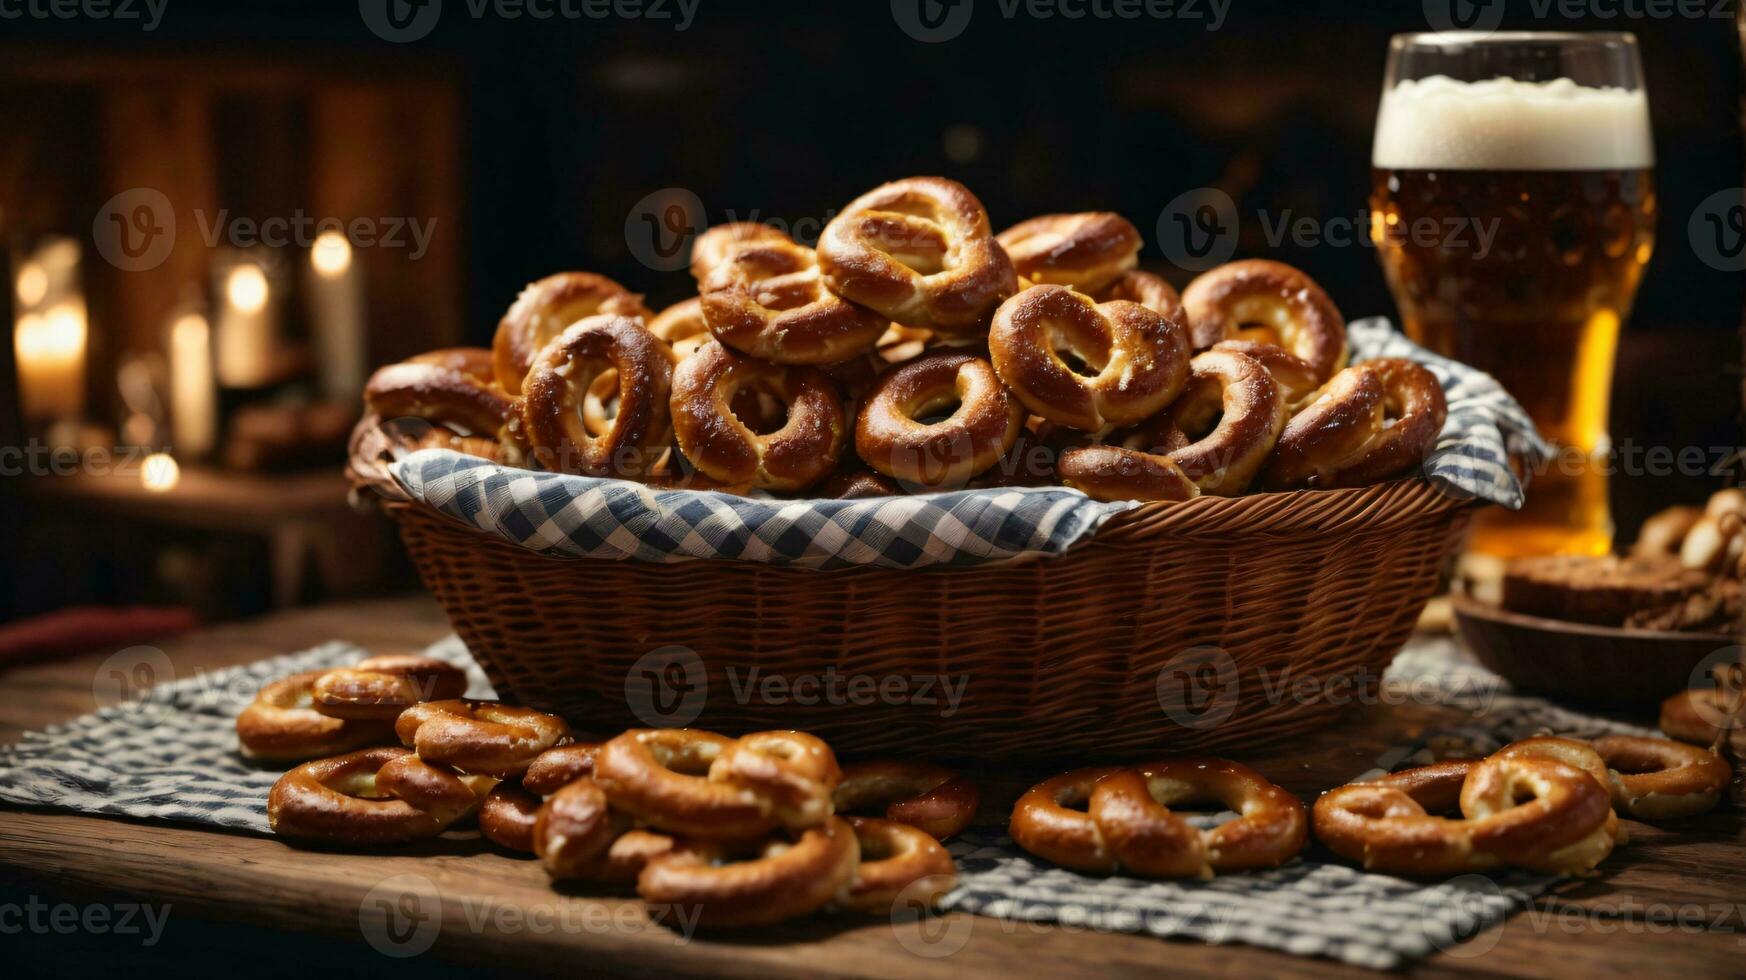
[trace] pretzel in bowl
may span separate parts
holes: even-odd
[[[1190,371],[1187,335],[1178,323],[1138,304],[1116,301],[1100,304],[1085,295],[1061,286],[1035,286],[1007,300],[996,311],[988,340],[995,372],[1032,413],[1058,424],[1093,433],[1144,420],[1159,411],[1182,392]],[[1062,351],[1070,354],[1086,369],[1078,372],[1063,358]]]
[[[675,365],[686,358],[712,337],[703,316],[700,297],[692,297],[664,309],[648,322],[647,326],[651,334],[664,343],[672,353]]]
[[[1188,758],[1167,760],[1134,767],[1105,767],[1075,770],[1047,780],[1025,793],[1014,806],[1010,829],[1014,842],[1030,853],[1073,870],[1106,874],[1121,871],[1152,877],[1211,877],[1214,872],[1274,867],[1292,859],[1304,845],[1307,823],[1302,803],[1249,768],[1223,759]],[[1217,800],[1239,813],[1235,820],[1202,832],[1168,807],[1207,800]]]
[[[635,476],[651,470],[663,455],[670,435],[669,392],[673,370],[666,347],[637,319],[620,316],[596,316],[573,323],[540,352],[527,373],[522,404],[523,429],[536,459],[548,470],[593,476]],[[597,386],[606,372],[612,372],[614,383],[603,389]],[[610,412],[602,400],[609,399],[617,395]]]
[[[1228,340],[1213,345],[1212,350],[1230,351],[1248,356],[1262,365],[1280,388],[1290,417],[1312,400],[1322,387],[1322,381],[1318,378],[1315,369],[1308,362],[1277,345],[1249,340]]]
[[[339,754],[368,745],[392,741],[392,726],[388,723],[330,717],[314,709],[313,691],[315,683],[325,672],[311,671],[280,678],[262,686],[251,703],[238,714],[235,725],[241,751],[245,757],[265,761],[299,761]]]
[[[960,183],[937,177],[916,177],[884,184],[851,201],[824,229],[816,252],[827,288],[848,301],[876,310],[893,322],[931,330],[948,342],[970,342],[984,335],[992,309],[1017,290],[1017,280],[1010,259],[991,234],[987,213],[978,199]]]
[[[1611,771],[1614,804],[1633,817],[1644,820],[1676,819],[1713,809],[1734,774],[1731,766],[1713,751],[1675,741],[1632,736],[1614,735],[1595,739],[1594,747]]]
[[[1011,398],[989,362],[969,354],[944,352],[931,354],[884,372],[864,399],[855,427],[855,451],[868,466],[896,480],[929,489],[958,487],[995,464],[1017,439],[1024,417],[1017,401]]]
[[[404,748],[390,746],[366,749],[331,758],[305,763],[285,773],[273,786],[268,796],[268,819],[273,832],[290,838],[351,844],[377,844],[407,841],[434,836],[472,812],[493,780],[486,778],[459,776],[431,766]]]
[[[572,743],[551,748],[536,756],[518,783],[505,781],[494,787],[481,804],[478,819],[481,831],[485,837],[508,849],[528,853],[535,853],[534,836],[537,816],[545,797],[551,796],[570,784],[591,774],[598,745],[594,743]]]
[[[1035,284],[1058,284],[1089,294],[1102,290],[1135,265],[1142,242],[1139,231],[1126,219],[1110,211],[1043,215],[1021,222],[1000,233],[995,239],[1005,249],[1017,274]]]
[[[853,877],[831,904],[838,908],[875,914],[888,914],[912,902],[927,908],[933,907],[956,884],[956,867],[949,853],[935,838],[917,827],[897,821],[863,817],[848,817],[845,822],[853,829],[859,846],[859,858]]]
[[[315,710],[332,717],[392,721],[406,708],[417,702],[458,698],[465,694],[468,684],[466,672],[442,660],[416,655],[386,655],[367,658],[350,667],[323,672],[313,684],[312,700]]]
[[[724,484],[748,484],[770,490],[800,490],[819,482],[834,469],[846,439],[847,421],[839,393],[817,367],[773,364],[744,357],[712,339],[679,365],[674,373],[671,400],[672,430],[682,452],[701,474]],[[734,411],[742,391],[767,393],[786,408],[786,421],[772,431],[758,432]]]
[[[1128,435],[1122,444],[1070,447],[1061,452],[1055,467],[1064,484],[1083,492],[1095,500],[1184,501],[1200,496],[1200,488],[1172,458],[1151,448],[1154,441],[1144,428]]]
[[[1281,388],[1258,361],[1230,350],[1209,350],[1193,356],[1188,387],[1165,410],[1142,427],[1202,493],[1227,496],[1242,493],[1265,464],[1287,419]]]
[[[503,390],[511,396],[523,394],[524,379],[541,351],[576,321],[605,314],[647,320],[653,315],[638,296],[610,278],[587,272],[567,272],[549,276],[527,286],[501,319],[494,337],[492,351],[495,377]]]
[[[514,412],[513,400],[487,377],[479,376],[477,358],[485,352],[470,353],[465,349],[447,349],[379,368],[365,385],[364,398],[371,411],[385,420],[419,419],[459,436],[498,439]]]
[[[421,758],[471,773],[510,779],[522,775],[542,752],[570,739],[570,728],[561,718],[531,709],[482,700],[456,699],[418,703],[402,712],[394,727],[403,745],[415,748]]]
[[[792,243],[790,236],[773,226],[761,222],[739,221],[712,226],[697,236],[692,245],[690,268],[693,277],[700,285],[718,266],[731,259],[741,248],[774,243]]]
[[[1120,275],[1108,285],[1090,294],[1095,301],[1101,303],[1119,300],[1137,303],[1176,322],[1186,324],[1180,295],[1166,280],[1155,274],[1136,269],[1130,269]]]
[[[712,335],[726,345],[751,356],[781,364],[831,364],[873,350],[891,323],[873,310],[851,303],[824,288],[815,252],[805,246],[785,241],[743,246],[710,272],[700,286],[702,312]]]
[[[881,812],[885,820],[913,826],[939,840],[946,840],[964,830],[974,818],[980,802],[980,793],[975,783],[964,775],[948,768],[921,762],[871,761],[845,766],[834,795],[835,809],[839,813],[871,810]]]
[[[1346,364],[1347,352],[1345,321],[1336,306],[1316,282],[1290,265],[1268,260],[1245,260],[1221,265],[1195,278],[1181,294],[1195,349],[1200,350],[1227,339],[1257,340],[1281,346],[1310,364],[1323,383]]]
[[[637,891],[645,901],[696,910],[698,924],[714,927],[731,927],[765,925],[808,914],[825,906],[851,886],[861,854],[855,831],[842,818],[831,817],[827,823],[803,830],[791,838],[783,836],[750,840],[686,839],[676,843],[669,853],[648,862],[638,878]]]

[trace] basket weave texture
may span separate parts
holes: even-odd
[[[808,729],[847,754],[1009,759],[1108,758],[1255,745],[1317,729],[1357,702],[1352,683],[1373,682],[1408,637],[1474,507],[1416,478],[1354,489],[1292,492],[1143,505],[1112,517],[1093,538],[1059,556],[955,568],[810,570],[717,559],[665,564],[547,557],[474,529],[399,494],[364,442],[354,443],[352,475],[360,490],[380,490],[413,563],[503,697],[564,716],[581,730],[604,733],[671,722],[734,734],[769,728]]]

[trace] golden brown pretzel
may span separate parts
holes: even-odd
[[[712,340],[679,365],[674,375],[671,404],[674,435],[686,458],[704,475],[725,484],[748,484],[771,490],[800,490],[820,481],[834,469],[846,439],[847,422],[839,394],[820,370],[809,366],[775,365],[745,357]],[[756,432],[733,409],[741,392],[748,389],[770,395],[786,406],[786,422],[772,432]]]
[[[1136,269],[1129,269],[1103,288],[1090,294],[1098,304],[1118,300],[1134,302],[1186,326],[1187,320],[1183,313],[1180,295],[1166,280],[1155,274]]]
[[[1191,362],[1191,379],[1182,394],[1162,413],[1144,425],[1159,447],[1169,447],[1168,455],[1204,493],[1229,496],[1243,492],[1267,460],[1285,423],[1285,407],[1281,391],[1261,363],[1236,352],[1208,350],[1196,355]]]
[[[1612,771],[1611,789],[1614,802],[1629,815],[1644,820],[1673,819],[1711,810],[1734,775],[1731,766],[1713,751],[1671,740],[1615,735],[1595,740],[1594,747]]]
[[[1323,383],[1312,365],[1278,345],[1248,340],[1230,340],[1217,343],[1210,349],[1232,351],[1248,356],[1263,365],[1280,388],[1289,413],[1294,413],[1303,407],[1317,394]]]
[[[1313,805],[1314,835],[1335,854],[1361,863],[1366,870],[1416,877],[1445,877],[1497,868],[1502,862],[1496,855],[1476,850],[1465,820],[1432,814],[1455,809],[1472,761],[1464,760],[1439,763],[1342,786],[1324,793]]]
[[[984,334],[993,308],[1017,290],[1017,281],[1010,259],[992,236],[986,211],[975,195],[959,183],[939,177],[916,177],[884,184],[855,199],[824,228],[818,247],[818,258],[828,289],[847,300],[874,309],[897,323],[933,330],[945,339],[972,340]]]
[[[481,803],[477,818],[482,836],[504,848],[523,853],[534,853],[534,832],[537,816],[543,801],[539,796],[514,783],[504,782],[494,786]]]
[[[422,759],[471,773],[506,778],[521,776],[539,754],[570,738],[570,728],[561,718],[530,709],[489,701],[455,699],[417,703],[407,708],[396,721],[396,732],[403,745],[415,748]]]
[[[1005,249],[1017,274],[1036,284],[1061,284],[1089,294],[1103,289],[1136,265],[1142,243],[1139,231],[1128,220],[1110,211],[1041,215],[1008,228],[997,236],[997,241]]]
[[[372,744],[391,742],[392,726],[388,723],[336,718],[319,713],[313,707],[313,685],[325,671],[311,671],[280,678],[262,686],[251,703],[237,716],[235,724],[242,755],[264,761],[298,761],[335,755]]]
[[[468,684],[466,672],[442,660],[414,655],[387,655],[366,658],[350,668],[335,669],[322,673],[312,687],[312,702],[317,711],[333,717],[392,721],[407,707],[418,702],[458,698],[465,694]]]
[[[792,238],[775,227],[759,222],[741,221],[712,226],[700,234],[693,242],[689,269],[694,279],[701,284],[716,267],[733,257],[738,250],[745,247],[771,243],[791,242]]]
[[[886,820],[911,825],[940,840],[948,839],[964,830],[975,817],[980,801],[979,790],[974,782],[964,775],[948,768],[920,762],[870,761],[846,766],[834,795],[835,809],[840,813],[867,810],[880,811]]]
[[[1510,743],[1499,750],[1493,755],[1505,757],[1525,755],[1538,755],[1554,759],[1586,773],[1611,795],[1614,780],[1604,760],[1589,742],[1576,739],[1553,736],[1535,736]],[[1606,832],[1618,843],[1624,843],[1627,835],[1623,825],[1614,814],[1609,812],[1605,825]]]
[[[1261,485],[1274,490],[1298,487],[1324,486],[1382,432],[1385,410],[1383,389],[1379,374],[1367,365],[1358,365],[1339,372],[1287,421],[1261,476]]]
[[[1183,501],[1200,496],[1200,489],[1173,459],[1143,446],[1151,444],[1152,439],[1130,435],[1130,442],[1119,445],[1099,445],[1067,448],[1060,453],[1056,468],[1064,484],[1082,491],[1095,500]]]
[[[569,783],[592,774],[595,760],[599,747],[599,743],[572,743],[551,748],[537,755],[529,765],[521,780],[522,787],[532,793],[544,796],[550,796]]]
[[[648,862],[638,879],[637,891],[645,901],[696,910],[698,924],[715,927],[747,926],[769,924],[804,915],[823,907],[852,883],[860,853],[855,831],[842,819],[832,817],[828,823],[802,831],[791,841],[780,837],[753,841],[683,840],[668,854]]]
[[[1159,412],[1182,392],[1190,371],[1187,335],[1178,323],[1137,304],[1119,301],[1098,304],[1087,296],[1061,286],[1035,286],[1005,301],[995,313],[988,344],[996,373],[1031,412],[1058,424],[1093,433],[1137,422]],[[1083,374],[1064,361],[1061,351],[1069,352],[1088,368]]]
[[[685,359],[711,337],[702,313],[701,298],[693,297],[663,309],[647,324],[649,331],[666,345],[672,353],[675,364]]]
[[[421,362],[415,359],[382,367],[372,374],[365,387],[364,397],[371,410],[384,419],[418,418],[466,436],[497,438],[514,412],[513,400],[495,385],[449,363]]]
[[[609,278],[588,272],[567,272],[549,276],[525,287],[501,320],[494,337],[492,352],[496,379],[503,390],[511,396],[523,394],[523,380],[541,351],[571,325],[585,318],[604,315],[649,319],[653,316],[640,297]]]
[[[831,904],[840,908],[876,914],[891,914],[900,903],[918,902],[929,909],[954,887],[956,880],[955,862],[937,839],[917,827],[896,821],[862,817],[850,817],[845,819],[856,835],[860,852],[857,867],[849,883]]]
[[[666,348],[637,320],[620,316],[598,316],[575,322],[540,352],[527,373],[522,404],[523,429],[537,459],[548,470],[594,476],[637,476],[651,469],[662,456],[670,436],[669,393],[673,369]],[[616,373],[616,411],[607,419],[604,408],[588,410],[590,398],[598,402],[602,391],[593,387],[607,370]]]
[[[492,780],[458,776],[430,767],[405,749],[391,746],[368,749],[303,764],[285,773],[274,785],[268,797],[268,822],[276,834],[294,838],[354,844],[381,844],[433,836],[472,812]]]
[[[884,372],[864,399],[855,429],[855,449],[862,460],[884,475],[926,488],[957,487],[993,465],[1018,437],[1023,417],[1019,404],[1007,394],[990,363],[971,354],[939,353],[931,354]],[[952,413],[937,421],[932,418],[954,405]]]
[[[1547,873],[1572,873],[1589,870],[1610,854],[1617,841],[1608,824],[1613,817],[1610,793],[1590,774],[1551,755],[1543,744],[1520,754],[1495,754],[1473,765],[1462,788],[1460,804],[1476,849],[1498,856],[1509,864]]]
[[[896,482],[881,474],[867,470],[851,470],[837,473],[827,480],[822,489],[823,497],[838,499],[862,499],[876,497],[903,495],[903,490]]]
[[[1711,748],[1719,748],[1719,742],[1725,738],[1736,739],[1742,731],[1741,723],[1731,720],[1742,695],[1731,695],[1718,688],[1685,690],[1664,700],[1660,712],[1659,726],[1662,732],[1675,739]]]
[[[1009,834],[1021,848],[1056,865],[1090,873],[1113,873],[1118,866],[1095,822],[1085,810],[1097,781],[1121,771],[1121,767],[1090,767],[1063,773],[1035,785],[1015,802],[1010,819]]]
[[[710,766],[708,780],[747,788],[767,802],[768,810],[782,827],[797,829],[820,825],[833,814],[833,795],[843,775],[829,745],[814,736],[800,731],[766,731],[744,735],[723,750]]]
[[[405,363],[430,365],[457,371],[484,385],[496,385],[492,352],[487,348],[467,347],[452,347],[432,350],[407,358]]]
[[[1330,468],[1316,472],[1312,478],[1315,485],[1329,487],[1364,486],[1407,474],[1418,468],[1436,444],[1447,416],[1446,398],[1434,374],[1415,362],[1397,358],[1381,358],[1365,362],[1359,366],[1373,372],[1381,386],[1383,420],[1380,430]]]
[[[724,344],[753,357],[784,364],[831,364],[873,350],[891,323],[874,311],[850,302],[825,289],[813,249],[785,240],[742,247],[714,268],[701,284],[701,309],[711,333]]]
[[[655,828],[700,837],[752,838],[771,831],[778,823],[765,798],[741,785],[707,778],[713,764],[734,741],[716,734],[692,729],[632,729],[602,744],[595,760],[594,778],[614,807]]]
[[[584,778],[572,782],[557,791],[539,807],[530,834],[532,849],[549,875],[555,879],[591,878],[598,874],[602,859],[613,842],[632,827],[630,817],[611,808],[603,791],[593,780]]]
[[[1290,266],[1269,260],[1247,260],[1224,264],[1195,278],[1182,293],[1182,302],[1197,351],[1227,339],[1259,340],[1280,345],[1312,365],[1323,383],[1344,366],[1347,356],[1345,321],[1325,292],[1309,276]]]

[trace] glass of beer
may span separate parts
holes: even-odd
[[[1441,33],[1396,36],[1392,41],[1373,148],[1372,235],[1407,334],[1418,343],[1491,373],[1519,400],[1559,455],[1533,472],[1524,509],[1514,514],[1493,507],[1479,516],[1469,548],[1488,555],[1604,553],[1611,548],[1612,528],[1607,496],[1609,396],[1617,340],[1652,249],[1656,214],[1650,122],[1635,38],[1615,33]]]

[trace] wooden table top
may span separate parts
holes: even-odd
[[[296,850],[274,839],[182,826],[0,809],[0,883],[23,895],[170,904],[175,928],[204,930],[201,949],[254,948],[275,936],[290,951],[338,942],[359,969],[519,966],[547,973],[584,966],[589,974],[779,976],[952,976],[1052,972],[1280,976],[1363,975],[1363,969],[1239,945],[1210,945],[953,914],[916,924],[823,917],[742,936],[687,939],[648,919],[635,897],[553,889],[535,862],[503,855],[477,839],[455,835],[392,853],[365,855]],[[1514,976],[1742,975],[1746,944],[1746,813],[1725,809],[1663,829],[1632,823],[1632,840],[1591,876],[1568,882],[1498,927],[1431,957],[1409,971],[1424,976],[1503,974]],[[381,653],[412,651],[448,632],[435,603],[421,597],[325,606],[207,629],[163,644],[181,676],[289,652],[339,636]],[[1363,708],[1323,733],[1245,759],[1305,798],[1371,766],[1384,746],[1459,717],[1448,710],[1409,706]],[[0,741],[94,710],[93,678],[104,652],[0,672]],[[375,903],[409,890],[441,905],[433,946],[414,960],[388,960],[369,951]],[[1009,802],[996,780],[995,806]]]

